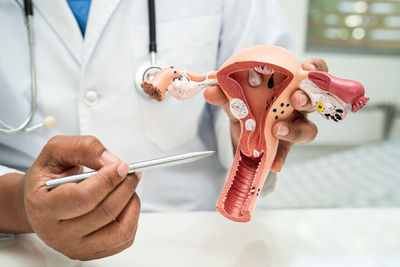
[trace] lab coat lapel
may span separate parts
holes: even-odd
[[[65,45],[79,64],[83,63],[82,62],[82,56],[83,38],[76,20],[66,1],[67,0],[34,0],[33,3],[37,10],[44,18],[54,30]]]
[[[121,0],[92,0],[91,4],[88,21],[87,23],[84,41],[83,63],[84,67],[88,62],[105,27],[110,18],[117,7],[120,1]]]

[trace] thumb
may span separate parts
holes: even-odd
[[[302,66],[304,70],[313,71],[319,71],[328,72],[329,70],[327,63],[322,59],[320,58],[313,58],[308,60],[307,60],[304,62],[303,62]]]
[[[208,87],[204,92],[204,97],[206,101],[210,104],[218,106],[221,106],[227,103],[228,101],[227,97],[225,95],[219,86]]]
[[[239,121],[238,119],[234,117],[230,110],[228,98],[225,95],[219,86],[213,86],[215,87],[210,87],[205,90],[204,93],[204,97],[206,101],[210,104],[218,106],[222,106],[223,109],[229,118],[233,123],[238,123]]]

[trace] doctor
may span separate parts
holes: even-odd
[[[232,143],[237,141],[239,133],[238,122],[216,106],[206,105],[201,95],[184,102],[177,102],[173,98],[158,104],[141,96],[134,86],[135,72],[141,64],[148,61],[148,29],[147,0],[97,0],[93,1],[33,0],[34,55],[36,59],[37,83],[37,109],[31,125],[40,124],[47,116],[53,116],[58,124],[52,129],[40,128],[30,133],[0,134],[0,231],[13,233],[34,232],[48,245],[72,258],[84,260],[103,257],[117,253],[131,245],[135,235],[140,208],[145,211],[161,211],[213,209],[231,164],[233,153]],[[158,58],[166,63],[200,72],[218,68],[235,51],[253,44],[274,44],[290,48],[291,40],[278,0],[207,0],[197,1],[163,0],[156,3]],[[28,43],[23,13],[21,9],[22,0],[3,0],[0,4],[0,94],[0,119],[9,125],[16,125],[29,115],[31,97],[30,92],[31,81]],[[317,132],[316,126],[307,120],[305,114],[312,109],[308,98],[299,91],[292,94],[292,105],[300,112],[296,122],[275,124],[273,132],[282,139],[273,170],[279,172],[293,143],[305,143],[313,140]],[[141,175],[127,175],[127,163],[167,155],[208,149],[218,150],[218,161],[214,158],[199,161],[194,164],[157,170],[146,173],[136,189]],[[68,175],[82,171],[82,166],[100,170],[97,175],[78,184],[63,185],[49,192],[42,186],[49,177]],[[304,63],[303,67],[327,71],[326,63],[318,58]],[[224,106],[227,101],[218,91],[207,100],[212,104]]]

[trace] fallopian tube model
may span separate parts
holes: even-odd
[[[236,53],[224,63],[220,70],[199,74],[171,67],[163,69],[149,82],[141,83],[144,91],[158,101],[162,101],[166,92],[177,99],[184,100],[192,97],[202,90],[208,87],[219,86],[230,102],[230,111],[240,121],[241,129],[241,134],[234,161],[227,180],[217,203],[217,210],[226,217],[234,221],[243,222],[249,221],[258,196],[265,182],[277,152],[278,140],[272,133],[271,128],[274,123],[279,120],[293,121],[292,110],[289,100],[292,93],[299,88],[309,96],[315,108],[324,118],[337,122],[343,120],[347,113],[347,104],[351,104],[351,109],[354,113],[364,106],[369,99],[364,96],[364,87],[357,81],[341,79],[324,72],[303,70],[300,61],[287,50],[274,46],[259,45],[246,48]]]

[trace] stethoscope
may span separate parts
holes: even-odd
[[[24,16],[25,14],[28,38],[31,78],[31,106],[29,115],[26,118],[19,126],[15,127],[11,126],[2,120],[0,118],[0,125],[4,128],[0,128],[0,133],[5,134],[28,133],[41,128],[51,128],[55,126],[56,122],[55,118],[52,116],[48,116],[40,123],[32,126],[28,126],[32,120],[37,109],[36,107],[37,99],[37,84],[35,59],[33,50],[34,44],[34,35],[32,27],[33,9],[32,0],[24,0],[22,7],[18,0],[14,0],[24,11]],[[155,5],[154,0],[148,0],[149,31],[150,42],[149,47],[150,62],[141,65],[138,69],[135,76],[135,86],[142,96],[149,98],[147,94],[145,94],[141,86],[141,82],[151,80],[159,71],[167,66],[164,62],[157,60],[156,28],[155,13]]]
[[[157,60],[157,54],[156,31],[155,8],[154,0],[148,0],[148,6],[149,28],[149,40],[150,38],[149,48],[150,62],[145,63],[140,66],[136,72],[135,83],[136,88],[141,95],[145,97],[150,99],[149,95],[144,92],[141,86],[143,81],[150,81],[159,71],[168,66],[164,62]]]
[[[33,50],[34,43],[32,25],[33,11],[32,0],[24,0],[24,4],[23,6],[16,0],[14,1],[24,10],[26,19],[26,26],[28,35],[29,55],[30,59],[31,81],[31,106],[29,115],[26,118],[19,126],[15,127],[9,125],[0,119],[0,124],[5,128],[0,128],[0,133],[4,134],[27,133],[42,128],[51,128],[55,126],[56,121],[53,116],[48,116],[40,123],[29,127],[30,122],[31,122],[36,111],[37,89],[35,59],[34,55]]]

